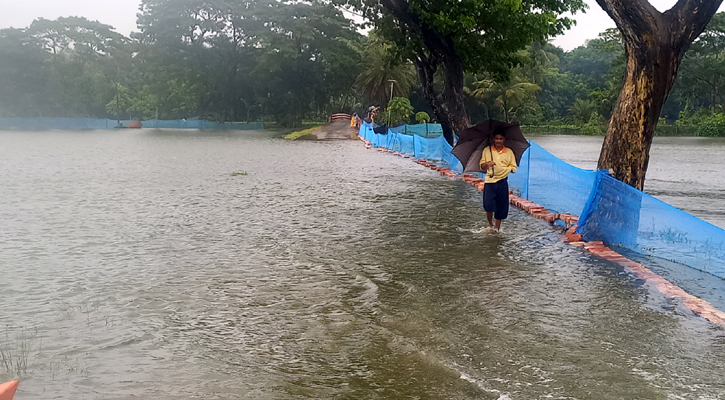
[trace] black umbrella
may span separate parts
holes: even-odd
[[[520,161],[524,152],[529,146],[528,140],[524,137],[518,124],[508,123],[495,120],[488,120],[466,129],[459,134],[459,139],[452,152],[461,162],[464,167],[464,172],[486,172],[480,169],[480,162],[483,150],[492,143],[494,132],[499,129],[504,130],[505,136],[505,146],[514,152],[517,165],[520,165]]]
[[[381,125],[380,125],[373,128],[374,133],[381,134],[387,134],[388,132],[388,126],[385,124]]]

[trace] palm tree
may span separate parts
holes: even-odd
[[[493,79],[487,77],[474,82],[473,85],[475,89],[467,91],[474,97],[482,100],[489,99],[493,99],[495,104],[499,106],[503,112],[505,121],[510,122],[515,118],[517,113],[526,109],[531,109],[536,108],[536,102],[535,95],[541,88],[537,85],[526,80],[517,74],[513,74],[512,78],[506,82],[498,82]]]
[[[526,61],[521,67],[522,71],[522,75],[526,76],[529,81],[537,84],[541,83],[543,77],[546,73],[547,70],[558,67],[559,61],[559,57],[551,51],[555,48],[550,43],[533,42],[524,52]]]
[[[388,53],[392,50],[392,45],[383,41],[371,31],[370,42],[366,47],[364,54],[365,69],[357,78],[355,85],[363,94],[367,100],[379,105],[387,103],[391,97],[401,97],[407,98],[413,85],[418,81],[412,64],[395,65],[391,63]],[[392,96],[390,80],[394,80],[393,91]]]
[[[577,98],[568,111],[568,118],[575,122],[585,123],[589,121],[593,113],[597,111],[598,107],[597,103],[592,100],[588,99],[581,99]]]

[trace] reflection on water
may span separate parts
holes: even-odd
[[[13,364],[0,364],[0,381],[21,377],[18,399],[231,398],[260,399],[303,398],[356,399],[366,398],[501,399],[563,398],[594,399],[716,398],[725,391],[725,332],[659,295],[618,267],[564,244],[549,224],[514,210],[500,235],[477,233],[485,225],[478,192],[460,181],[450,180],[404,159],[364,149],[358,142],[286,142],[264,132],[216,133],[141,130],[132,132],[0,132],[0,214],[0,272],[4,279],[0,325],[0,349]]]

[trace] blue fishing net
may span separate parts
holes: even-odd
[[[511,174],[509,180],[511,186],[521,190],[521,196],[547,208],[552,212],[561,213],[568,213],[579,216],[587,203],[594,183],[596,174],[594,171],[581,169],[565,162],[547,151],[533,141],[530,141],[530,146],[522,156],[521,164],[515,174]]]
[[[600,240],[611,246],[620,247],[644,256],[656,257],[689,266],[725,279],[725,230],[708,223],[634,188],[608,176],[605,171],[583,170],[561,160],[531,140],[530,146],[523,155],[516,173],[509,175],[509,186],[526,198],[556,213],[569,213],[580,217],[578,232],[588,241]],[[407,134],[409,126],[404,129],[390,129],[386,135],[375,134],[365,123],[360,129],[360,135],[375,145],[427,160],[461,173],[462,165],[451,153],[452,148],[441,135],[431,138]]]
[[[611,177],[604,171],[598,171],[595,184],[590,201],[582,214],[579,231],[586,240],[601,240],[610,245],[622,247],[643,255],[652,256],[684,264],[725,279],[725,230],[700,219]]]
[[[38,117],[36,118],[0,118],[0,129],[39,130],[53,129],[76,130],[99,129],[111,129],[116,128],[119,124],[124,127],[128,127],[129,123],[134,120],[119,120],[91,118],[46,118]],[[161,129],[210,129],[219,130],[223,129],[232,130],[260,130],[264,127],[261,122],[252,122],[248,123],[236,122],[217,123],[205,120],[187,120],[183,119],[171,120],[159,120],[154,119],[141,121],[144,128]]]

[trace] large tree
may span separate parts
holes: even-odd
[[[615,22],[624,39],[627,62],[624,83],[610,121],[598,163],[598,168],[611,170],[615,178],[639,189],[643,189],[652,139],[663,105],[675,80],[681,60],[690,45],[704,29],[721,4],[723,0],[680,0],[668,11],[661,13],[645,0],[596,0]]]
[[[571,26],[572,20],[560,17],[561,13],[578,11],[584,8],[582,0],[467,0],[455,1],[405,0],[336,0],[351,5],[360,10],[384,38],[393,42],[398,46],[401,58],[407,58],[414,63],[425,96],[443,127],[446,138],[452,143],[454,132],[459,132],[470,125],[464,102],[464,72],[490,72],[502,76],[519,61],[517,53],[535,40],[544,41],[549,37],[559,33]],[[437,90],[434,81],[437,73],[442,74],[442,90]]]
[[[297,124],[304,118],[317,118],[330,112],[330,103],[352,97],[354,80],[361,70],[361,53],[363,36],[356,31],[354,23],[345,17],[340,10],[322,2],[267,0],[143,0],[138,22],[141,32],[137,37],[142,45],[142,59],[146,60],[143,91],[136,106],[148,113],[158,109],[161,117],[201,116],[222,121],[270,117],[287,124]],[[346,112],[353,105],[347,100]]]

